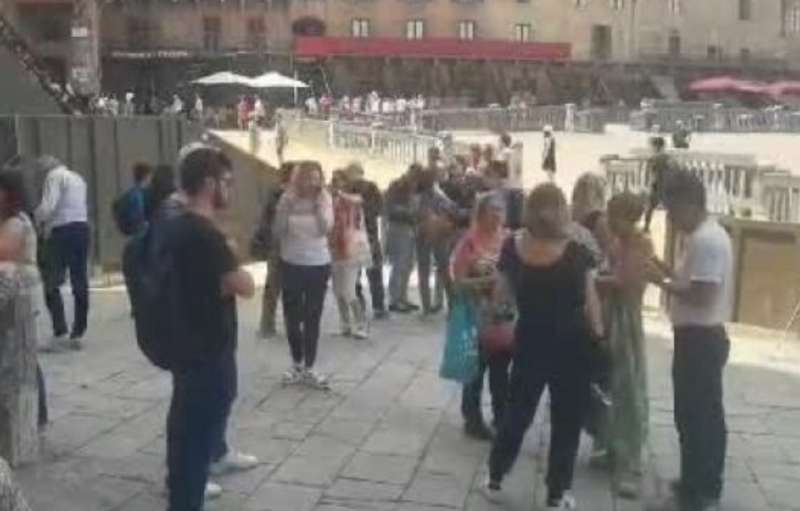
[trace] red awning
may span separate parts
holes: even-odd
[[[699,80],[690,84],[689,90],[693,92],[735,92],[757,94],[765,94],[769,92],[769,85],[765,83],[739,79],[728,76],[722,76]]]
[[[495,40],[479,40],[471,41],[456,39],[432,38],[415,40],[398,38],[303,37],[302,37],[295,37],[294,50],[295,56],[301,58],[319,58],[341,56],[426,58],[474,60],[561,61],[570,59],[571,45],[566,43],[525,43]]]
[[[788,96],[800,96],[800,81],[781,81],[771,84],[769,87],[769,92],[773,97]]]

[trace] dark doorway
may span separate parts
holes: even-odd
[[[612,55],[612,36],[611,27],[607,25],[594,25],[592,28],[592,38],[591,55],[594,60],[609,60]]]

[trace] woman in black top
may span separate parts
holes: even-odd
[[[516,459],[526,431],[531,424],[541,395],[547,386],[551,397],[551,433],[547,484],[548,488],[547,505],[548,509],[574,509],[574,499],[565,493],[571,486],[581,427],[589,390],[589,345],[592,335],[599,336],[602,331],[601,312],[592,274],[593,260],[587,249],[569,239],[566,232],[569,216],[566,201],[561,191],[554,184],[544,184],[534,189],[526,200],[524,228],[505,242],[497,268],[503,277],[498,292],[516,303],[518,314],[515,336],[516,344],[508,404],[490,456],[487,492],[491,499],[500,489],[502,478],[508,473]]]

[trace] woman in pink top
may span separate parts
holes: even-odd
[[[475,208],[475,214],[471,226],[459,242],[451,258],[451,274],[457,292],[462,293],[471,301],[479,317],[479,324],[487,321],[497,308],[493,298],[497,275],[496,266],[507,232],[504,227],[505,215],[505,202],[501,193],[491,192],[478,197]],[[510,354],[493,354],[482,352],[479,376],[472,382],[464,386],[462,396],[462,412],[465,422],[465,433],[470,436],[486,440],[491,439],[492,435],[483,418],[481,410],[481,397],[484,381],[484,375],[488,367],[494,422],[498,424],[503,413],[507,395]]]
[[[330,238],[331,253],[333,262],[332,269],[333,290],[336,297],[341,323],[341,333],[345,336],[351,336],[358,339],[365,339],[369,336],[365,309],[362,303],[357,299],[356,284],[362,269],[371,267],[371,253],[365,226],[361,196],[344,192],[347,176],[343,170],[338,170],[333,173],[331,184],[333,200],[334,222]]]

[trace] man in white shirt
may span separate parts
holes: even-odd
[[[724,326],[731,318],[733,302],[733,253],[730,238],[725,230],[707,214],[705,189],[701,181],[689,173],[679,173],[670,177],[665,186],[664,197],[669,219],[673,226],[686,237],[685,250],[675,269],[671,270],[661,262],[654,262],[655,282],[669,294],[671,299],[670,314],[674,329],[674,343],[673,376],[675,421],[679,436],[681,452],[681,477],[673,486],[683,509],[693,511],[717,510],[722,490],[727,434],[723,398],[723,370],[728,358],[730,343]]]
[[[51,316],[54,336],[52,343],[47,348],[59,349],[64,346],[77,350],[82,348],[81,341],[86,331],[89,305],[88,278],[88,260],[90,241],[90,231],[87,208],[87,187],[83,178],[52,156],[43,156],[38,161],[39,166],[46,174],[41,202],[35,212],[35,218],[45,235],[45,267],[43,272],[46,304]],[[68,270],[74,301],[74,319],[71,332],[68,331],[60,288],[64,283]]]

